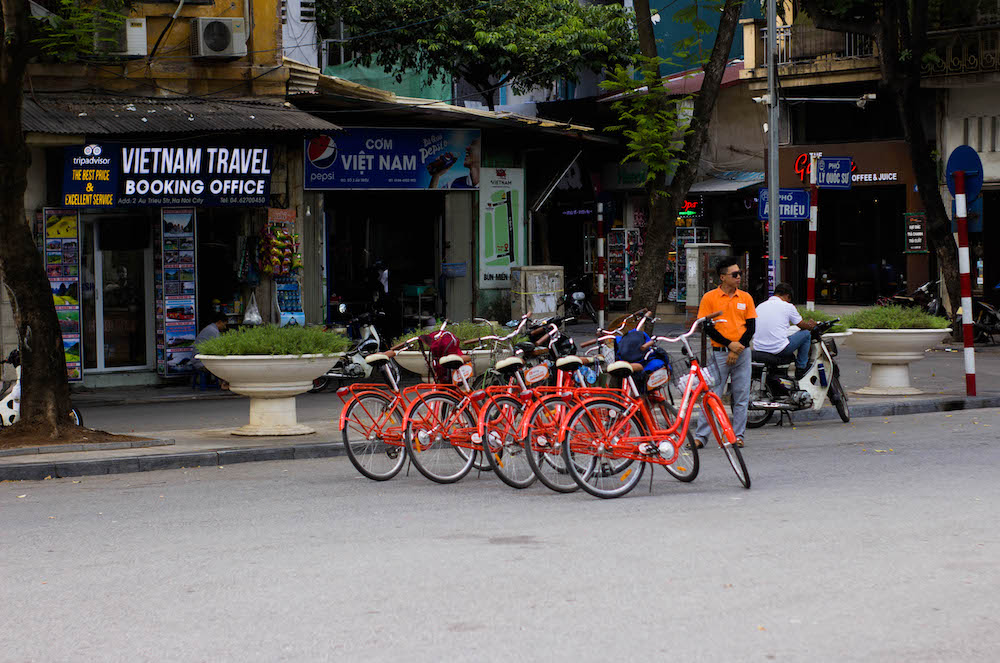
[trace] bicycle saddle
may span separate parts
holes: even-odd
[[[625,361],[616,361],[607,368],[607,372],[613,376],[622,379],[624,379],[633,374],[634,366],[632,363]]]
[[[495,369],[502,374],[510,374],[524,366],[524,361],[521,357],[514,356],[498,361],[495,365]]]
[[[442,357],[438,360],[438,364],[442,367],[448,369],[456,369],[465,363],[465,357],[455,354],[450,354]]]
[[[556,369],[570,372],[575,371],[581,367],[584,363],[582,359],[575,355],[567,355],[556,360]]]

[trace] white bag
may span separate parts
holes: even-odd
[[[251,294],[251,295],[243,320],[243,325],[259,325],[263,323],[255,297],[255,289]]]

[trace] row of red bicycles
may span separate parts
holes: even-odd
[[[421,383],[401,388],[388,366],[396,352],[422,342],[417,336],[384,353],[370,354],[365,360],[385,375],[386,385],[354,384],[337,391],[344,404],[340,422],[346,454],[359,472],[370,479],[382,481],[394,478],[409,461],[426,478],[439,483],[456,483],[474,470],[491,472],[509,486],[523,490],[538,482],[557,492],[585,491],[603,499],[623,496],[636,487],[648,467],[660,466],[679,481],[693,481],[699,473],[699,452],[690,429],[693,414],[700,410],[743,487],[750,488],[751,480],[722,400],[711,389],[719,375],[714,366],[702,366],[688,339],[712,325],[718,314],[698,319],[687,332],[676,337],[652,336],[641,347],[647,358],[667,347],[679,347],[686,369],[673,368],[670,362],[649,373],[643,362],[623,361],[610,352],[631,326],[640,331],[653,315],[643,310],[627,316],[615,330],[599,330],[596,338],[580,344],[579,349],[590,348],[591,356],[580,356],[576,343],[561,330],[560,320],[532,321],[528,313],[510,334],[486,336],[467,342],[471,345],[493,344],[496,355],[509,355],[496,361],[490,372],[500,378],[497,385],[473,389],[473,369],[466,355],[456,353],[433,358],[451,379],[449,383]],[[595,373],[616,378],[617,387],[591,385]]]

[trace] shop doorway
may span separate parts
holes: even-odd
[[[401,332],[407,317],[432,318],[445,308],[440,296],[439,279],[443,248],[448,242],[444,228],[444,195],[429,192],[348,192],[326,195],[329,298],[347,303],[352,311],[358,312],[376,307],[386,313],[384,327],[394,334]],[[388,269],[388,293],[379,281],[379,273]]]
[[[82,265],[84,366],[86,370],[102,372],[153,368],[154,351],[153,294],[153,259],[150,239],[151,224],[146,217],[85,217],[83,225]]]
[[[879,297],[892,295],[908,287],[906,279],[906,257],[904,253],[904,214],[906,210],[906,188],[898,186],[861,187],[848,191],[820,191],[817,242],[816,296],[819,303],[872,305]],[[796,301],[805,301],[808,246],[808,222],[783,222],[781,231],[789,237],[784,243],[787,272],[786,278],[795,287]]]

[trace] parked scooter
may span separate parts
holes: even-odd
[[[0,391],[0,427],[11,426],[20,419],[20,403],[21,389],[20,385],[21,369],[19,351],[16,349],[11,352],[6,360],[0,360],[0,369],[5,362],[15,367],[16,379],[3,387]],[[73,423],[83,426],[82,416],[77,408],[72,408],[70,412]]]
[[[322,392],[332,380],[358,380],[370,378],[375,371],[365,360],[365,357],[382,349],[382,338],[375,324],[374,318],[385,314],[380,312],[362,314],[351,319],[347,327],[349,337],[357,341],[324,375],[314,379],[310,393]],[[392,359],[387,367],[398,384],[400,377],[400,368]],[[340,313],[347,313],[346,304],[340,304]],[[379,371],[379,374],[384,376],[385,372]]]
[[[822,334],[829,330],[839,319],[818,323],[812,333],[809,364],[806,374],[796,381],[790,371],[794,366],[794,359],[788,359],[769,353],[753,351],[747,426],[754,428],[760,427],[769,421],[775,412],[783,414],[809,409],[820,410],[828,397],[844,423],[850,422],[850,415],[847,395],[839,380],[839,367],[834,359],[838,352],[834,339],[823,339]]]
[[[563,296],[560,304],[564,309],[563,313],[565,317],[572,317],[576,318],[587,317],[597,323],[597,314],[590,301],[591,287],[591,274],[583,274],[566,283]]]
[[[942,315],[943,308],[937,288],[938,280],[926,282],[908,295],[904,290],[890,297],[881,298],[875,303],[880,306],[896,305],[906,307],[917,307],[933,315]]]

